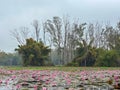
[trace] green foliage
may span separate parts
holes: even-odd
[[[69,22],[72,21],[68,19],[68,17],[63,19],[57,16],[54,16],[52,20],[48,19],[44,24],[43,26],[43,30],[40,30],[44,32],[44,43],[47,39],[48,40],[47,44],[51,46],[49,47],[54,47],[50,54],[49,54],[50,49],[46,46],[39,40],[40,38],[39,31],[40,33],[40,31],[37,20],[33,24],[33,25],[35,29],[35,33],[36,39],[31,39],[33,38],[27,39],[28,31],[27,33],[26,30],[22,30],[20,35],[15,29],[16,32],[12,32],[18,41],[19,42],[23,41],[21,39],[26,39],[26,41],[26,44],[21,43],[16,50],[22,55],[23,61],[23,65],[26,66],[34,66],[53,65],[62,65],[66,64],[69,66],[120,66],[120,22],[118,22],[116,27],[114,27],[110,25],[102,25],[98,23],[94,24],[90,23],[91,24],[81,23],[80,25],[79,21],[74,21],[73,23]],[[11,63],[17,65],[18,63],[19,62],[15,59],[18,57],[11,58],[12,55],[6,55],[6,53],[2,52],[0,57],[0,63],[3,64],[8,65],[8,59],[9,57],[9,61],[15,61]],[[51,63],[48,59],[48,53],[51,60]],[[20,38],[19,39],[19,35],[24,37]],[[49,36],[50,37],[46,37],[45,35]],[[3,61],[7,60],[6,61],[6,62]]]
[[[47,60],[48,55],[50,51],[50,49],[48,49],[48,47],[44,45],[41,41],[39,42],[36,41],[31,38],[30,39],[26,39],[26,44],[24,45],[19,45],[17,49],[15,50],[18,51],[22,56],[23,62],[23,66],[43,66],[45,63],[44,64],[45,60]]]
[[[77,65],[82,66],[97,66],[108,67],[112,66],[113,67],[120,66],[119,53],[115,50],[106,50],[102,48],[90,48],[88,52],[82,53],[84,52],[84,48],[79,48],[77,49],[79,53],[78,52],[79,56],[75,58],[72,62],[67,64],[69,66],[79,66]]]
[[[79,66],[93,66],[95,62],[96,53],[95,50],[97,48],[93,47],[92,46],[93,38],[89,43],[88,45],[84,39],[82,44],[81,42],[79,46],[76,50],[76,54],[77,52],[76,57],[73,61],[76,63],[78,63]]]
[[[99,49],[98,52],[97,60],[96,61],[95,66],[108,66],[106,67],[114,66],[112,67],[117,66],[119,65],[118,61],[119,57],[117,52],[114,50],[107,50]]]
[[[98,39],[98,42],[94,41],[95,38],[97,38],[97,36],[95,37],[93,33],[89,32],[89,34],[91,34],[88,39],[90,40],[84,40],[84,39],[80,42],[79,46],[76,50],[76,52],[77,52],[75,57],[72,63],[76,63],[76,61],[79,65],[80,66],[95,66],[93,65],[98,66],[120,66],[119,63],[120,65],[120,29],[118,24],[117,28],[115,28],[111,26],[106,26],[105,29],[102,29],[101,33],[99,33],[101,38],[104,38],[102,39]],[[94,30],[93,24],[91,28],[90,26],[90,30]],[[99,41],[100,40],[102,41]]]

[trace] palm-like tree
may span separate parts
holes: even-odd
[[[91,39],[88,45],[87,42],[85,40],[81,40],[83,41],[78,45],[80,45],[78,49],[77,47],[77,56],[74,60],[74,62],[78,62],[80,66],[92,66],[94,64],[95,60],[96,52],[95,51],[95,47],[92,46],[92,44],[94,40],[93,38],[92,41]]]

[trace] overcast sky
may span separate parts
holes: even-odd
[[[67,14],[71,17],[75,18],[79,18],[82,22],[93,22],[93,23],[97,21],[101,22],[105,22],[110,21],[111,23],[115,23],[119,21],[120,17],[120,0],[0,0],[0,49],[6,52],[13,52],[15,48],[17,48],[18,43],[17,42],[10,34],[10,31],[20,27],[30,25],[31,22],[36,19],[42,22],[43,21],[54,16],[58,16],[62,17],[63,15]]]

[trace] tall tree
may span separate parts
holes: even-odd
[[[36,41],[39,42],[40,40],[40,26],[38,20],[34,20],[33,25],[35,32]]]
[[[62,27],[61,29],[62,25],[62,21],[60,17],[53,17],[53,20],[47,20],[46,23],[46,29],[48,33],[49,33],[51,37],[51,41],[52,41],[54,46],[56,47],[58,52],[59,60],[60,61],[59,64],[62,64],[62,58],[61,54],[62,50],[61,52],[62,46]]]
[[[83,39],[81,44],[80,42],[80,45],[77,49],[77,55],[75,59],[74,58],[74,62],[78,62],[79,64],[79,66],[93,66],[95,62],[96,52],[95,53],[96,48],[92,46],[92,44],[94,40],[92,39],[89,43],[88,45],[87,42],[84,40]]]

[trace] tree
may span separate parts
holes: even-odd
[[[69,55],[70,57],[68,58],[72,61],[75,57],[75,51],[77,47],[79,47],[80,44],[83,40],[84,31],[86,28],[86,23],[79,24],[78,22],[74,22],[72,26],[72,30],[68,35],[68,45],[69,49],[68,49],[70,53]]]
[[[62,28],[62,22],[61,18],[57,17],[53,17],[53,20],[47,20],[46,23],[46,29],[49,34],[51,38],[51,42],[52,41],[54,46],[56,47],[58,52],[57,51],[59,58],[59,64],[62,64],[62,56],[61,58],[62,50],[61,52],[62,46],[62,31],[61,26]]]
[[[40,27],[38,26],[40,26],[38,21],[36,20],[34,20],[33,25],[35,31],[35,35],[36,39],[35,39],[38,43],[40,40]]]
[[[16,53],[7,53],[3,51],[0,51],[0,65],[5,66],[10,66],[15,65],[13,66],[20,65],[21,65],[21,61],[22,61],[20,56]]]
[[[31,38],[30,39],[26,39],[26,44],[24,45],[19,45],[17,49],[15,50],[19,52],[20,55],[21,53],[23,61],[23,66],[29,66],[27,65],[34,66],[41,66],[45,65],[45,60],[49,59],[48,58],[48,55],[50,51],[50,50],[47,45],[46,47],[42,42],[43,41],[36,42],[38,41],[36,41]]]
[[[20,45],[24,45],[26,43],[26,39],[31,38],[32,38],[38,42],[40,41],[42,37],[40,37],[40,25],[38,21],[36,20],[34,20],[32,24],[32,25],[34,29],[31,31],[30,32],[30,28],[26,27],[20,27],[19,29],[15,29],[9,33],[11,33],[11,34],[17,41]]]
[[[19,30],[15,29],[12,31],[11,30],[11,35],[15,38],[20,45],[26,44],[25,43],[26,40],[29,36],[29,32],[30,32],[28,28],[26,27],[21,27]]]
[[[120,34],[119,25],[117,25],[117,28],[111,27],[113,26],[106,25],[105,29],[104,30],[104,35],[107,49],[106,47],[106,49],[110,50],[114,49],[115,50],[119,50],[120,46]]]
[[[110,67],[110,66],[114,67],[119,66],[119,62],[118,61],[119,57],[117,52],[115,50],[111,50],[107,51],[109,50],[97,49],[97,51],[98,55],[96,59],[97,59],[95,63],[95,66],[99,66]]]
[[[94,40],[92,39],[89,43],[88,45],[87,43],[84,39],[82,43],[80,43],[80,46],[76,49],[77,55],[74,59],[73,62],[75,62],[76,64],[76,61],[79,65],[80,66],[93,66],[96,60],[96,51],[95,53],[96,48],[91,46],[93,45],[92,44]]]
[[[77,46],[79,42],[81,42],[84,32],[86,23],[79,24],[78,22],[73,22],[75,23],[70,24],[70,22],[68,18],[69,17],[65,17],[62,19],[59,17],[53,17],[53,20],[48,20],[44,23],[46,23],[45,27],[46,26],[47,33],[50,35],[52,43],[53,43],[53,45],[57,50],[58,55],[56,56],[60,57],[56,60],[59,60],[59,63],[57,63],[62,65],[72,61],[75,55],[75,49]]]
[[[33,29],[34,30],[30,31],[32,29],[25,28],[27,27],[20,28],[20,31],[16,30],[15,29],[12,33],[19,43],[19,47],[16,50],[22,55],[25,66],[28,65],[44,65],[45,60],[48,56],[49,51],[50,51],[48,47],[44,46],[46,45],[49,45],[51,49],[51,51],[49,55],[51,57],[49,57],[54,64],[59,65],[64,65],[71,62],[75,64],[75,65],[84,66],[94,66],[95,63],[103,62],[99,60],[100,56],[102,56],[102,60],[104,58],[106,58],[106,53],[111,55],[113,55],[113,53],[117,53],[120,57],[120,22],[118,22],[116,27],[114,27],[110,25],[103,25],[103,26],[99,23],[97,22],[96,24],[90,23],[91,24],[82,23],[77,22],[80,20],[74,20],[72,23],[68,16],[61,18],[57,16],[56,16],[51,19],[47,19],[42,25],[43,29],[41,31],[39,22],[36,20],[32,23]],[[100,54],[99,48],[103,49],[103,52],[105,55]],[[117,60],[118,64],[119,62],[119,57]],[[109,59],[111,58],[112,60],[112,57],[109,57]],[[33,36],[33,37],[31,36],[32,34]],[[40,41],[43,40],[43,42]],[[105,62],[104,62],[102,63],[107,63]],[[46,55],[44,54],[47,53]]]

